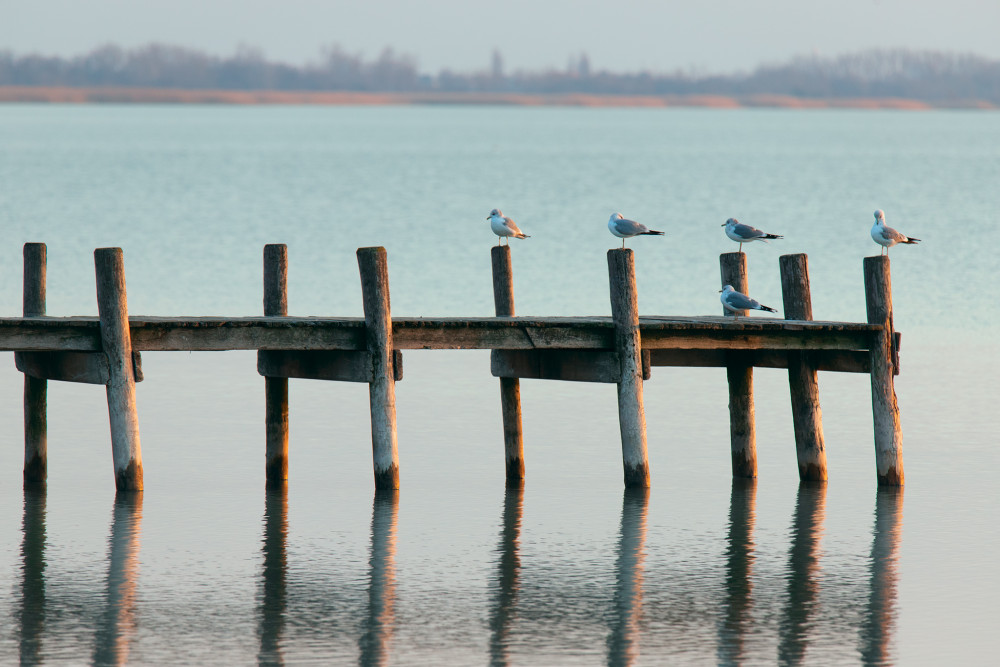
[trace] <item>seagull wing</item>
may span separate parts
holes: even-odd
[[[893,228],[883,225],[881,233],[882,237],[886,240],[893,240],[897,242],[904,242],[909,238],[904,235]]]
[[[759,309],[760,303],[754,299],[736,291],[732,291],[726,296],[727,303],[733,308],[740,310]]]
[[[749,225],[738,223],[733,226],[733,233],[743,239],[750,240],[765,237],[766,233]]]
[[[626,235],[638,235],[648,231],[650,229],[645,225],[632,220],[622,218],[615,221],[615,226],[619,233]]]

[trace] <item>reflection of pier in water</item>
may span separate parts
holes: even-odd
[[[800,482],[792,526],[787,579],[787,599],[779,630],[778,658],[779,664],[801,664],[804,659],[819,591],[818,575],[819,571],[820,545],[825,515],[826,482]]]
[[[284,661],[281,649],[281,641],[285,623],[287,579],[287,485],[268,486],[265,495],[265,506],[262,548],[263,562],[261,591],[259,597],[259,611],[258,634],[259,642],[258,665],[283,665]]]
[[[623,495],[619,547],[616,569],[616,586],[614,600],[613,626],[607,640],[609,665],[632,665],[638,657],[640,641],[640,623],[642,614],[643,584],[643,549],[645,544],[649,487],[626,489]]]
[[[394,626],[396,531],[399,499],[397,490],[377,490],[373,501],[371,539],[369,596],[368,615],[363,621],[362,633],[359,639],[359,664],[363,667],[384,665],[388,663]]]
[[[896,618],[896,607],[898,568],[898,555],[902,532],[903,488],[879,488],[876,495],[875,516],[870,562],[871,569],[869,603],[860,630],[860,649],[863,663],[867,665],[881,665],[890,663],[890,648],[892,633]]]
[[[116,665],[127,664],[130,644],[135,631],[136,621],[136,603],[135,598],[139,569],[140,533],[142,514],[142,493],[119,493],[115,498],[109,545],[106,606],[96,633],[93,663],[103,665]]]
[[[21,550],[22,566],[21,606],[19,615],[20,643],[20,665],[35,665],[41,663],[42,638],[45,625],[46,592],[45,588],[46,508],[46,490],[26,487],[24,491],[24,502],[22,528],[23,534]]]
[[[754,544],[753,537],[756,502],[756,479],[734,478],[732,484],[726,556],[725,610],[718,627],[718,642],[717,659],[719,664],[740,664],[744,658],[744,638],[752,623],[751,615],[753,582]]]
[[[497,590],[490,619],[490,664],[499,667],[509,664],[508,656],[509,640],[513,623],[520,585],[520,563],[519,544],[523,505],[523,488],[519,485],[506,487],[499,549],[500,559],[497,575]]]

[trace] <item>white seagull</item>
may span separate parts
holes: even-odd
[[[732,286],[727,284],[720,290],[721,294],[720,300],[726,311],[734,312],[735,318],[739,318],[740,311],[747,310],[761,310],[771,312],[778,312],[770,307],[763,305],[756,300],[742,293],[735,290]]]
[[[884,247],[884,254],[888,255],[888,249],[898,243],[911,244],[919,243],[920,239],[906,236],[894,229],[885,225],[884,218],[884,212],[881,210],[875,210],[874,215],[876,220],[871,229],[871,236],[874,241]]]
[[[743,243],[760,240],[766,242],[775,239],[782,239],[784,236],[766,233],[749,225],[743,224],[734,218],[729,218],[723,225],[727,236],[734,241],[740,243],[739,252],[741,252]]]
[[[625,239],[640,235],[664,235],[664,232],[652,230],[645,225],[632,220],[626,219],[619,213],[615,213],[611,215],[608,223],[608,227],[611,233],[615,236],[623,239],[623,249],[625,246]]]
[[[503,215],[501,211],[495,208],[491,210],[490,214],[487,218],[490,222],[491,230],[499,237],[497,246],[501,245],[502,238],[507,237],[509,246],[509,237],[514,237],[520,239],[528,238],[530,236],[523,233],[512,219]]]

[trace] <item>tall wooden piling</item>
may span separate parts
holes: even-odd
[[[24,414],[24,457],[23,482],[26,487],[44,485],[47,479],[47,380],[24,374],[23,406]],[[45,243],[25,243],[23,249],[23,317],[45,316],[46,312],[46,293],[47,249]]]
[[[625,248],[608,250],[610,294],[612,317],[615,328],[615,350],[619,358],[621,373],[617,386],[619,415],[624,471],[625,487],[649,487],[650,476],[643,396],[643,377],[636,282],[633,250]]]
[[[109,381],[106,387],[108,403],[116,485],[117,491],[143,491],[143,471],[136,402],[132,349],[128,317],[123,257],[121,248],[98,248],[94,252],[101,338],[103,350],[107,356],[109,367]]]
[[[288,474],[289,412],[288,401],[288,379],[284,377],[265,377],[265,401],[266,459],[265,471],[267,488],[279,487],[285,484]],[[269,244],[264,246],[263,257],[263,307],[265,316],[287,316],[287,247],[283,244]]]
[[[788,374],[799,476],[802,481],[827,481],[827,466],[816,367],[804,352],[795,350],[788,353]],[[807,260],[807,254],[790,254],[779,257],[785,320],[813,320]]]
[[[501,404],[505,450],[506,478],[507,486],[518,486],[523,484],[525,472],[523,445],[523,437],[519,382],[518,378],[500,377]],[[499,317],[513,317],[515,312],[511,255],[509,246],[493,246],[491,251],[495,314]],[[497,352],[493,350],[492,355],[496,356]]]
[[[878,482],[882,486],[902,486],[904,482],[901,424],[897,399],[894,389],[894,334],[891,289],[890,264],[888,256],[874,256],[863,259],[868,323],[881,325],[884,329],[876,334],[869,351],[873,414],[874,436]]]
[[[399,489],[399,475],[395,399],[395,386],[393,360],[393,341],[386,251],[384,247],[358,248],[357,253],[361,281],[366,329],[367,349],[371,356],[373,378],[369,385],[374,474],[376,489]]]
[[[753,394],[753,367],[747,357],[747,353],[739,350],[730,350],[726,352],[727,360],[727,377],[729,389],[729,400],[732,472],[734,477],[743,478],[755,478],[757,474],[757,460],[755,430],[755,414]],[[736,290],[745,294],[749,293],[746,255],[741,252],[720,254],[721,285],[731,285]],[[724,315],[730,316],[736,315],[723,308]],[[741,311],[739,315],[746,315],[748,311]]]

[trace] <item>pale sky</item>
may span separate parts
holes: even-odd
[[[487,69],[494,48],[502,52],[507,70],[565,67],[570,57],[587,52],[594,70],[618,71],[695,69],[713,72],[748,70],[763,62],[774,63],[802,54],[832,55],[876,47],[956,51],[1000,59],[1000,0],[490,0],[129,0],[0,0],[0,49],[61,55],[78,54],[110,41],[130,48],[155,41],[191,47],[219,55],[231,55],[240,44],[260,47],[269,59],[298,64],[317,59],[324,46],[338,44],[349,52],[373,58],[385,47],[416,57],[421,72],[434,73],[445,67],[464,72]]]

